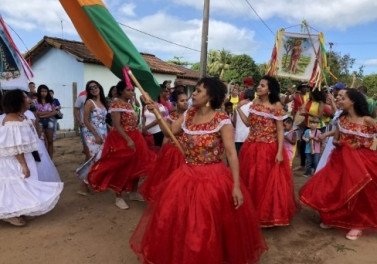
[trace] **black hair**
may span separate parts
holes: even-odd
[[[108,95],[107,97],[112,99],[112,92],[115,88],[116,90],[116,86],[111,86],[109,90]]]
[[[226,107],[230,107],[228,106],[233,107],[233,103],[228,101],[229,102],[227,102],[223,105]]]
[[[254,100],[255,96],[255,90],[251,90],[247,89],[249,90],[245,91],[244,95],[244,99],[249,99],[250,101]]]
[[[183,94],[185,95],[187,94],[183,91],[178,91],[172,94],[172,101],[177,102],[178,102],[178,97]]]
[[[50,103],[51,105],[53,103],[53,99],[50,94],[49,91],[51,90],[46,86],[48,85],[42,84],[38,86],[37,93],[37,99],[38,103],[42,103],[41,89],[42,90],[43,89],[47,90],[47,94],[45,99],[46,101],[46,103]]]
[[[280,85],[276,78],[273,77],[268,75],[264,75],[261,80],[266,80],[268,85],[269,92],[270,92],[268,96],[269,100],[270,103],[273,104],[277,102],[280,102]]]
[[[126,90],[127,86],[127,85],[125,81],[122,80],[118,82],[116,86],[118,96],[122,96],[121,95],[125,88]]]
[[[314,88],[311,92],[312,97],[312,101],[318,102],[322,102],[325,103],[326,101],[326,94],[323,89],[319,90],[319,88]]]
[[[293,123],[293,119],[290,117],[288,117],[284,119],[283,122],[286,123],[292,124]]]
[[[51,89],[48,91],[54,93],[54,90]]]
[[[17,113],[21,111],[24,103],[25,98],[24,96],[25,92],[19,89],[15,89],[17,90],[11,90],[6,92],[3,97],[2,100],[2,106],[4,113],[8,114],[9,113]]]
[[[94,80],[91,80],[86,83],[86,87],[85,89],[87,94],[86,101],[90,100],[90,99],[94,98],[90,91],[90,87],[89,87],[91,83],[94,83],[99,87],[100,91],[100,99],[101,103],[105,106],[106,109],[108,109],[107,101],[105,97],[103,88],[98,82]]]
[[[305,88],[309,88],[310,89],[311,88],[309,84],[307,83],[301,83],[297,86],[297,90],[300,91],[301,89],[305,87]]]
[[[368,90],[366,86],[359,86],[357,90],[362,93],[364,94],[368,94],[367,93]]]
[[[241,82],[236,82],[235,84],[241,85]]]
[[[197,86],[203,84],[203,86],[207,91],[208,96],[209,94],[210,100],[210,105],[212,109],[216,109],[220,108],[224,100],[225,96],[227,92],[227,88],[225,84],[219,79],[215,77],[203,77],[198,81]]]
[[[361,117],[364,116],[371,116],[368,109],[368,104],[366,99],[364,95],[355,89],[350,88],[346,88],[346,93],[350,100],[355,103],[354,104],[353,107],[356,114]]]

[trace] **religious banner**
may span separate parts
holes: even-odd
[[[277,34],[274,48],[272,54],[270,64],[269,75],[309,82],[313,77],[313,73],[318,65],[318,58],[321,59],[322,55],[320,49],[320,42],[319,35],[285,32],[285,29],[280,29]]]
[[[28,64],[24,59],[22,55],[17,48],[11,37],[3,20],[0,15],[0,85],[1,83],[0,89],[5,90],[21,89],[29,92],[28,85],[28,81],[34,76]]]

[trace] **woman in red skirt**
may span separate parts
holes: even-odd
[[[377,156],[375,151],[370,149],[377,132],[377,125],[374,119],[370,116],[367,103],[364,96],[355,89],[347,89],[345,93],[340,96],[339,106],[343,111],[340,117],[333,140],[333,144],[337,146],[331,153],[325,166],[314,175],[302,188],[299,193],[301,202],[311,207],[319,212],[322,220],[321,228],[338,227],[350,230],[345,237],[351,240],[355,240],[362,235],[362,230],[372,228],[377,228]]]
[[[124,81],[120,81],[116,87],[118,95],[118,100],[112,102],[109,108],[111,115],[113,127],[107,136],[102,153],[101,158],[92,166],[88,176],[88,182],[93,189],[99,191],[104,191],[108,189],[113,189],[116,193],[116,198],[115,205],[121,209],[129,209],[128,205],[121,196],[122,191],[129,192],[137,186],[138,179],[143,176],[147,176],[156,157],[154,153],[149,150],[143,137],[138,128],[138,117],[129,101],[133,98],[134,94],[133,87],[128,87]]]
[[[240,151],[240,175],[250,192],[253,201],[259,215],[259,219],[262,227],[267,227],[289,225],[291,219],[294,215],[297,209],[297,204],[294,197],[293,179],[288,156],[283,147],[284,134],[283,129],[283,119],[286,117],[279,97],[280,91],[280,86],[276,79],[270,76],[264,76],[257,87],[257,97],[251,104],[248,117],[240,110],[241,104],[238,105],[237,109],[243,122],[251,128],[248,136]]]
[[[171,126],[174,134],[182,134],[182,142],[185,152],[186,163],[172,173],[160,188],[160,192],[155,201],[151,202],[142,217],[130,241],[131,246],[143,263],[166,264],[197,264],[202,263],[221,264],[228,263],[235,264],[256,263],[267,248],[258,221],[257,216],[247,191],[243,184],[239,180],[238,160],[233,137],[233,127],[227,114],[216,111],[221,105],[225,97],[226,87],[221,81],[215,78],[204,78],[199,81],[196,89],[193,93],[193,106]],[[228,168],[222,161],[224,150],[231,168]]]
[[[185,163],[185,159],[181,152],[172,140],[166,135],[164,137],[164,141],[166,140],[159,152],[156,160],[150,174],[142,185],[139,191],[145,199],[149,201],[154,200],[155,190],[158,188],[159,184],[163,183],[171,173]],[[186,94],[182,91],[175,94],[174,102],[176,102],[176,111],[171,112],[168,117],[167,121],[170,125],[179,119],[188,108],[188,98]],[[177,135],[176,137],[179,143],[181,141],[182,135]]]

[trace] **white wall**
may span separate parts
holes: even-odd
[[[91,80],[94,80],[101,84],[104,90],[105,96],[107,96],[108,92],[109,91],[111,86],[115,85],[119,82],[119,78],[115,75],[108,69],[105,66],[96,64],[86,63],[84,65],[84,77],[85,83]],[[85,89],[85,86],[83,86],[82,89],[79,89],[80,91]]]
[[[170,74],[163,74],[159,73],[155,73],[153,74],[158,83],[160,84],[164,83],[162,82],[166,80],[171,80],[172,82],[171,86],[174,86],[174,82],[176,78],[176,75]]]
[[[84,76],[84,64],[71,55],[59,49],[51,48],[40,58],[32,65],[32,68],[34,75],[33,81],[35,82],[37,87],[41,84],[46,84],[49,88],[54,90],[55,96],[60,102],[62,106],[62,111],[64,115],[64,118],[58,121],[60,129],[73,129],[74,125],[73,116],[73,107],[74,103],[73,101],[72,86],[73,82],[77,83],[77,89],[79,93],[81,91],[81,87],[85,87]]]
[[[85,90],[86,81],[94,80],[100,83],[104,89],[105,96],[106,96],[111,86],[116,85],[119,80],[109,69],[102,65],[80,62],[71,54],[56,48],[51,48],[31,66],[34,73],[33,81],[35,82],[37,87],[41,84],[46,84],[49,88],[54,90],[56,98],[61,102],[64,118],[58,121],[60,129],[74,129],[74,123],[73,113],[74,105],[74,99],[78,96],[73,94],[73,82],[77,82],[77,92],[79,93]],[[177,75],[169,74],[160,74],[158,73],[154,75],[159,84],[166,80],[171,80],[173,85]],[[140,92],[136,89],[137,99],[140,95]]]

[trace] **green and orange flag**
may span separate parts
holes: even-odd
[[[119,78],[123,80],[123,68],[127,66],[131,69],[133,74],[142,86],[150,95],[155,100],[160,92],[160,88],[151,71],[147,63],[120,27],[101,0],[60,0],[60,2],[72,21],[77,31],[87,48],[107,67]]]

